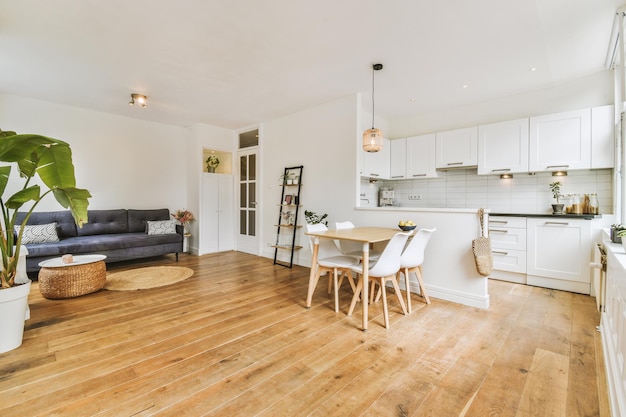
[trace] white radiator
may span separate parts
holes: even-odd
[[[594,251],[592,261],[590,265],[592,269],[593,273],[591,291],[591,295],[596,297],[597,307],[598,311],[604,311],[605,301],[605,295],[606,285],[605,281],[606,277],[606,253],[603,244],[599,243],[594,246]]]

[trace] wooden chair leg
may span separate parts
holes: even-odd
[[[394,288],[395,293],[404,315],[406,315],[407,311],[402,295],[400,291],[399,285],[395,275],[393,275],[389,277],[389,278]]]
[[[356,303],[359,299],[361,295],[363,284],[362,279],[359,279],[349,308],[348,315],[348,316],[352,316],[353,311],[355,307]]]
[[[421,265],[417,267],[415,271],[420,289],[420,291],[425,300],[426,304],[430,304],[431,303],[429,298],[426,292],[425,285],[423,279],[422,270]]]
[[[370,298],[369,302],[371,305],[374,301],[374,299],[375,289],[376,279],[372,279],[371,281],[370,294]]]
[[[339,288],[338,281],[338,269],[334,267],[333,274],[334,294],[335,312],[337,313],[339,312],[339,308],[338,289]]]
[[[314,290],[316,287],[318,282],[321,275],[321,272],[319,267],[318,267],[316,272],[312,281],[309,282],[308,295],[306,302],[306,308],[310,308],[312,302],[312,298]]]
[[[405,282],[406,295],[407,301],[406,300],[407,309],[408,313],[412,313],[411,295],[410,284],[410,274],[407,267],[402,272],[403,276],[404,274]],[[399,272],[398,275],[398,279],[399,281],[399,276],[401,272]]]

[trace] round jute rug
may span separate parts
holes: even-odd
[[[115,291],[127,291],[154,288],[173,284],[184,280],[192,276],[194,272],[192,269],[186,267],[166,266],[159,266],[155,267],[147,267],[107,274],[106,281],[104,289]]]

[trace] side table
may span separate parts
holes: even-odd
[[[78,255],[73,257],[73,262],[69,263],[64,263],[60,257],[44,261],[39,263],[40,269],[38,277],[40,291],[45,298],[52,299],[59,299],[75,297],[95,292],[103,288],[106,282],[106,266],[104,260],[107,256],[98,254],[92,255]]]

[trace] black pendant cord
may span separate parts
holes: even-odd
[[[374,129],[374,102],[375,104],[374,97],[374,82],[375,70],[373,67],[372,74],[372,129]]]

